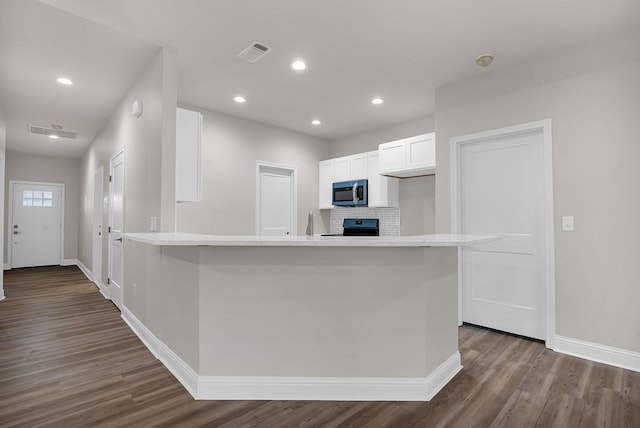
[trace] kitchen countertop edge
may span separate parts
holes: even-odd
[[[466,247],[500,240],[499,236],[477,235],[442,234],[407,236],[354,237],[330,236],[316,235],[312,237],[302,236],[262,236],[240,235],[235,236],[186,233],[160,232],[156,233],[123,233],[123,237],[128,240],[158,246],[198,246],[235,247],[239,246],[246,247]]]

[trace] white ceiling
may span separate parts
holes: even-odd
[[[8,120],[8,150],[32,151],[51,155],[80,156],[101,128],[132,82],[160,45],[169,47],[179,54],[179,102],[248,118],[331,140],[375,128],[433,114],[435,88],[447,83],[489,73],[611,33],[640,25],[640,3],[636,0],[458,0],[267,0],[21,0],[0,0],[0,103]],[[80,133],[76,141],[51,140],[26,133],[27,124],[48,126],[53,122]],[[274,49],[254,65],[237,58],[236,54],[256,39]],[[494,64],[486,70],[473,64],[476,56],[487,51],[496,54]],[[59,87],[54,78],[65,73],[77,82],[73,87]],[[296,72],[289,67],[295,58],[303,58],[309,66],[304,72]],[[369,102],[375,95],[385,98],[385,104],[375,107]],[[246,96],[247,103],[240,105],[231,100],[237,93]],[[309,122],[318,117],[324,124],[315,128]]]

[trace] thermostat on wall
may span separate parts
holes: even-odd
[[[132,108],[132,115],[135,117],[139,118],[142,114],[143,104],[141,100],[137,100],[133,103]]]

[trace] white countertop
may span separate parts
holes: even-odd
[[[122,236],[128,240],[159,246],[232,246],[295,247],[299,246],[310,247],[465,247],[500,240],[497,236],[441,234],[409,236],[355,237],[329,236],[316,235],[312,237],[302,236],[256,236],[246,235],[238,236],[212,235],[188,233],[126,233]]]

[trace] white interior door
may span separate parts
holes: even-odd
[[[463,321],[539,339],[546,339],[547,309],[545,214],[544,136],[541,127],[530,131],[493,136],[459,145],[459,227],[461,233],[495,235],[502,237],[500,241],[461,251],[462,285],[462,317]]]
[[[124,151],[121,151],[111,159],[110,166],[110,193],[109,216],[110,220],[109,243],[109,278],[108,282],[109,296],[113,303],[120,309],[122,309],[123,299],[123,242],[122,235],[123,231],[124,173]]]
[[[92,267],[93,281],[99,284],[102,282],[102,257],[103,209],[103,167],[99,167],[94,175],[94,191],[93,214],[93,223],[92,227],[93,231],[92,254]]]
[[[258,169],[257,198],[257,233],[262,236],[286,236],[295,234],[295,211],[294,170],[275,167],[264,165],[259,165]]]
[[[61,265],[62,226],[63,216],[63,186],[57,184],[27,183],[13,182],[12,187],[12,221],[9,228],[9,233],[11,237],[11,268],[53,265]]]

